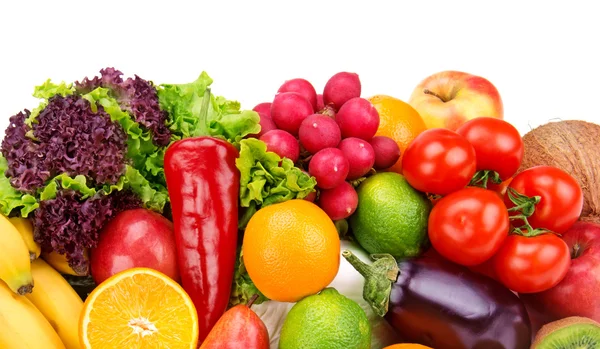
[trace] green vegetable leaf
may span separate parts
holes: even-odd
[[[240,205],[248,209],[240,221],[240,228],[244,227],[254,210],[262,207],[292,199],[302,199],[315,190],[316,179],[303,172],[300,168],[295,167],[293,161],[287,158],[281,159],[275,152],[268,152],[265,143],[255,138],[249,138],[240,141],[240,155],[236,162],[236,166],[240,171]]]
[[[90,102],[90,107],[93,112],[97,112],[97,106],[101,105],[110,116],[112,120],[118,122],[123,128],[127,134],[127,139],[128,151],[127,156],[133,160],[133,166],[137,169],[145,169],[147,157],[152,155],[159,150],[153,143],[150,131],[142,128],[127,112],[122,110],[117,100],[110,95],[110,89],[99,87],[81,97]]]
[[[41,85],[35,87],[34,89],[33,96],[42,100],[39,105],[39,106],[33,109],[30,115],[25,121],[26,124],[31,127],[32,123],[34,123],[36,118],[39,114],[48,104],[48,99],[57,94],[64,97],[72,94],[76,91],[75,90],[72,84],[66,84],[64,81],[59,84],[55,84],[51,82],[51,79],[48,79]]]
[[[6,159],[2,156],[0,156],[0,213],[8,217],[15,210],[20,210],[20,214],[22,217],[26,217],[40,205],[34,196],[16,190],[10,183],[10,180],[5,175],[5,171],[7,170],[8,166]]]
[[[152,184],[136,169],[128,165],[125,174],[125,185],[140,197],[146,208],[162,213],[165,205],[168,199],[168,193],[166,187],[156,184]]]
[[[61,174],[53,178],[41,191],[40,200],[50,200],[55,198],[60,188],[73,190],[82,194],[82,199],[94,196],[98,192],[108,195],[115,191],[120,191],[124,189],[129,189],[139,196],[146,208],[162,213],[168,197],[167,189],[159,185],[153,185],[136,169],[131,166],[127,166],[124,175],[120,177],[117,183],[110,185],[105,185],[98,189],[88,186],[88,182],[85,176],[81,175],[71,177],[66,174]]]
[[[260,304],[269,300],[268,298],[261,293],[250,278],[244,266],[241,248],[238,248],[238,253],[239,257],[236,259],[235,270],[232,286],[228,308],[230,308],[239,304],[246,304],[254,295],[258,295],[258,298],[252,304]]]
[[[185,138],[207,135],[224,139],[236,145],[244,137],[249,134],[259,133],[260,129],[258,113],[250,110],[241,110],[239,102],[227,100],[223,97],[216,97],[211,94],[211,102],[207,114],[206,121],[202,120],[202,101],[206,90],[213,82],[206,72],[202,72],[196,80],[190,83],[182,84],[163,84],[158,87],[157,91],[161,108],[169,113],[170,118],[169,125],[173,141]]]

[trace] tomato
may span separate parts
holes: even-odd
[[[561,238],[551,233],[529,237],[518,235],[511,235],[505,240],[500,249],[493,258],[494,270],[500,282],[513,291],[520,293],[535,293],[547,290],[558,284],[566,275],[571,263],[569,247]]]
[[[426,193],[444,195],[451,193],[465,187],[470,181],[476,171],[476,161],[474,148],[466,139],[453,131],[446,129],[437,128],[427,130],[419,134],[409,145],[403,155],[402,161],[403,175],[413,188]]]
[[[497,172],[503,181],[513,176],[520,167],[524,152],[524,146],[522,138],[518,131],[513,125],[506,121],[501,119],[488,117],[480,117],[468,121],[458,128],[456,132],[466,138],[474,147],[476,154],[477,171],[486,170]]]
[[[558,168],[549,166],[536,166],[523,171],[516,175],[510,183],[508,187],[514,189],[519,193],[528,197],[540,196],[540,202],[535,205],[535,210],[528,220],[532,228],[543,228],[559,234],[563,233],[577,221],[580,216],[583,206],[583,193],[581,188],[576,180],[566,172]],[[505,195],[505,203],[508,208],[514,207],[516,205],[510,200],[508,191]]]
[[[492,182],[488,182],[487,185],[487,189],[491,190],[495,192],[503,199],[509,185],[513,178],[511,177],[498,184],[496,184]]]
[[[450,194],[440,199],[430,212],[428,224],[428,234],[432,245],[438,253],[447,259],[461,265],[470,266],[478,265],[491,258],[501,246],[509,231],[509,218],[507,210],[502,200],[495,192],[481,188],[473,187],[468,187]]]

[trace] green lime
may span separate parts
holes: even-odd
[[[364,311],[359,304],[341,294],[335,288],[327,288],[317,294],[306,297],[295,304],[287,315],[282,328],[280,336],[279,349],[369,349],[371,344],[371,327]]]
[[[350,217],[350,227],[358,243],[370,254],[387,253],[397,258],[415,257],[421,254],[426,244],[428,245],[427,224],[432,204],[424,194],[411,187],[403,176],[394,172],[381,172],[370,177],[361,183],[357,191],[358,195],[358,206],[353,216]]]

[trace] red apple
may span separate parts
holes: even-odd
[[[420,82],[414,90],[409,100],[409,104],[418,111],[428,128],[446,128],[454,131],[465,122],[473,118],[485,116],[503,119],[503,104],[499,92],[491,82],[482,77],[459,71],[444,71],[431,75]]]
[[[563,238],[570,248],[572,257],[572,264],[565,278],[556,286],[544,292],[533,294],[524,294],[519,296],[525,301],[527,306],[532,308],[532,312],[537,312],[548,322],[571,316],[581,316],[590,318],[596,321],[600,321],[600,224],[589,222],[578,221],[562,235]]]
[[[120,213],[111,220],[101,231],[97,247],[90,250],[90,256],[91,274],[97,285],[115,274],[124,270],[136,267],[145,267],[154,269],[163,273],[179,283],[180,278],[177,266],[175,241],[172,222],[158,213],[145,209],[132,209]]]

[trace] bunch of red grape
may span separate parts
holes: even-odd
[[[272,102],[260,103],[253,108],[260,116],[261,133],[254,135],[267,144],[267,150],[290,159],[298,166],[317,179],[318,195],[308,195],[307,200],[314,201],[334,220],[345,219],[354,213],[358,204],[358,196],[353,185],[356,181],[369,175],[372,169],[383,170],[393,165],[400,158],[400,149],[393,139],[382,136],[375,136],[380,122],[378,112],[368,100],[361,97],[361,81],[356,73],[341,72],[334,75],[327,81],[322,94],[317,94],[313,85],[305,79],[297,78],[285,81],[278,90]]]

